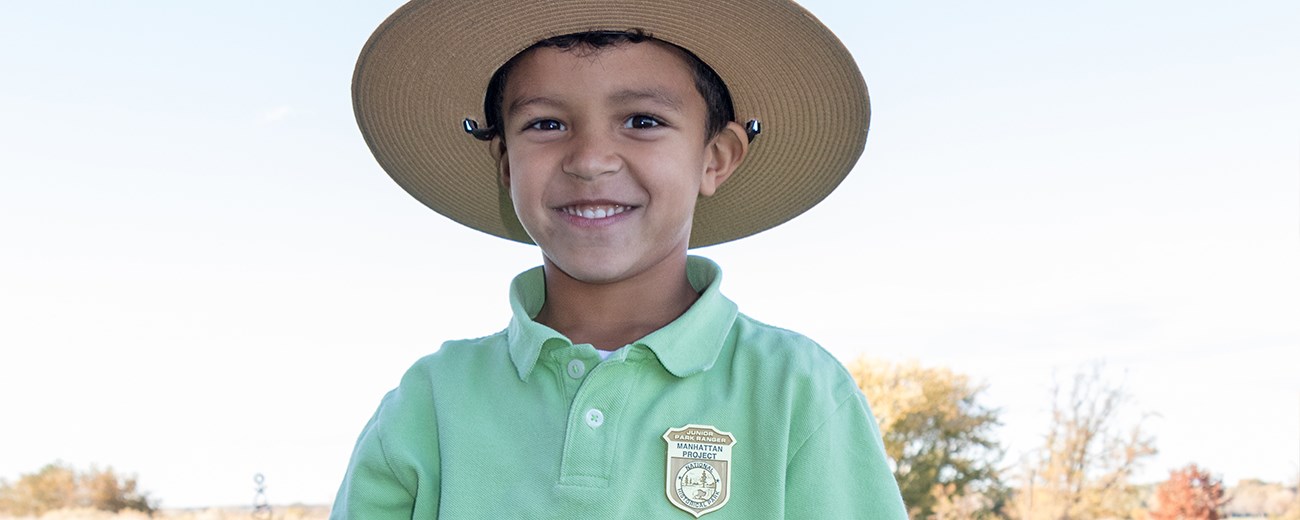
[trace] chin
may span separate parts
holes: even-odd
[[[597,259],[593,258],[571,259],[549,257],[553,265],[569,277],[577,281],[589,284],[605,284],[617,282],[626,279],[633,268],[629,265],[623,265],[614,259]]]
[[[684,263],[686,254],[685,239],[679,248],[647,248],[634,243],[606,244],[600,247],[554,248],[542,248],[546,261],[573,280],[588,284],[609,284],[631,280],[658,271],[667,263],[675,263],[674,257],[680,254],[680,261]]]

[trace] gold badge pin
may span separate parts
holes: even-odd
[[[712,426],[694,424],[668,430],[663,437],[667,444],[666,479],[666,495],[672,504],[697,518],[724,506],[729,498],[732,448],[736,441],[730,432],[723,432]]]

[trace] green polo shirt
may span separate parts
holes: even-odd
[[[544,278],[540,267],[517,276],[511,287],[512,320],[506,330],[483,338],[449,342],[411,367],[396,389],[388,393],[360,435],[330,518],[378,519],[695,518],[669,499],[706,510],[707,519],[821,518],[907,519],[906,512],[886,459],[877,425],[853,379],[833,357],[806,337],[749,319],[719,292],[720,269],[706,258],[690,257],[687,277],[702,295],[689,310],[673,322],[602,359],[591,345],[573,343],[556,331],[532,320],[544,303]],[[669,430],[690,426],[704,437],[674,437],[683,444],[664,439]],[[726,449],[708,443],[712,431],[731,434]],[[669,452],[689,458],[669,467]]]

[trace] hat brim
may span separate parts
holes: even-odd
[[[697,202],[690,245],[700,247],[734,240],[774,227],[808,210],[829,195],[850,171],[864,148],[870,113],[866,85],[850,53],[828,29],[801,7],[789,1],[701,2],[681,0],[622,2],[583,0],[415,0],[398,9],[373,34],[361,52],[353,78],[353,107],[363,136],[382,168],[411,195],[437,212],[468,227],[511,240],[533,243],[516,218],[508,193],[498,180],[496,161],[489,144],[474,138],[461,128],[465,117],[483,122],[482,103],[491,76],[504,62],[541,39],[585,31],[642,29],[654,37],[690,50],[719,74],[731,93],[737,121],[759,120],[763,127],[743,164],[715,194]]]

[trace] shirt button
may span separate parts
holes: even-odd
[[[598,428],[603,425],[604,419],[603,412],[598,409],[593,408],[586,411],[586,421],[589,426],[593,428]]]
[[[568,373],[571,378],[578,379],[582,378],[585,375],[586,369],[584,362],[578,359],[575,359],[570,361],[567,367]]]

